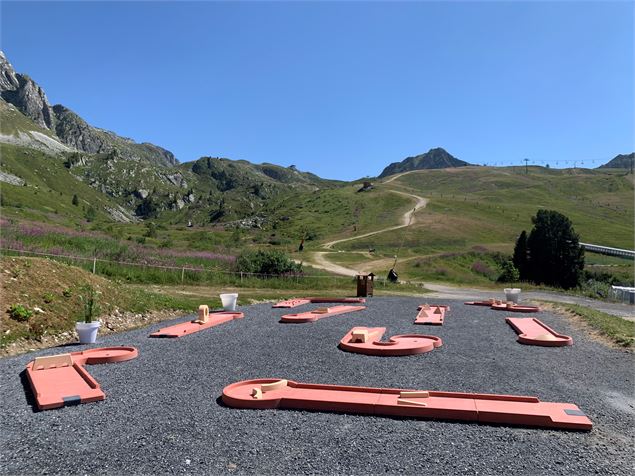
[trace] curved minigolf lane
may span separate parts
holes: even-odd
[[[339,348],[348,352],[377,356],[402,356],[419,354],[429,352],[442,345],[442,340],[438,337],[426,335],[416,334],[399,335],[391,337],[388,341],[381,341],[381,340],[387,328],[382,328],[354,327],[341,340],[339,344]]]

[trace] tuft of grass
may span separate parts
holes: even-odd
[[[578,317],[602,335],[606,337],[619,346],[627,348],[635,348],[635,322],[631,321],[580,305],[574,304],[560,303],[545,301],[556,309],[560,309],[571,313]]]

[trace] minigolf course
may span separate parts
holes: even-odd
[[[219,311],[214,311],[210,313],[209,309],[207,305],[200,305],[198,312],[198,319],[188,321],[161,329],[150,334],[150,337],[165,338],[177,338],[194,333],[237,319],[243,318],[244,314],[241,312]]]
[[[135,347],[107,347],[91,349],[85,351],[38,357],[27,365],[26,370],[27,377],[31,387],[39,410],[46,410],[102,400],[106,397],[99,384],[83,367],[87,364],[96,364],[120,362],[136,358],[139,354]]]
[[[283,315],[280,320],[281,323],[303,323],[314,322],[320,319],[343,314],[359,311],[366,309],[366,306],[360,306],[340,305],[342,306],[325,307],[302,313]]]
[[[576,405],[569,403],[541,402],[537,397],[488,394],[409,390],[300,383],[282,379],[256,379],[233,383],[224,388],[222,399],[227,406],[238,408],[269,409],[289,409],[353,413],[397,417],[452,420],[490,424],[500,424],[575,430],[592,430],[592,422]]]
[[[292,308],[311,303],[329,303],[352,304],[366,303],[365,298],[357,297],[336,298],[334,297],[308,297],[306,298],[298,298],[285,300],[278,302],[271,307],[276,308]]]
[[[427,304],[424,304],[418,307],[419,312],[413,324],[430,325],[443,325],[445,314],[449,307],[441,305],[435,305],[431,306]]]
[[[548,346],[565,346],[572,345],[573,341],[572,337],[558,333],[536,318],[506,318],[506,322],[518,333],[518,342],[529,345]]]
[[[377,356],[402,356],[418,354],[429,352],[442,345],[442,341],[439,337],[425,335],[413,334],[392,336],[388,341],[381,341],[386,329],[382,327],[375,328],[361,327],[353,327],[341,340],[339,346],[342,350],[349,352]]]

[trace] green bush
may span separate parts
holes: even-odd
[[[87,221],[89,222],[93,222],[95,219],[97,215],[97,211],[96,210],[93,206],[89,206],[84,216]]]
[[[249,273],[277,275],[300,273],[302,270],[301,265],[294,262],[284,253],[280,251],[260,250],[255,251],[248,251],[243,253],[237,258],[236,265],[236,269],[241,272]]]
[[[513,260],[507,260],[501,264],[502,271],[497,280],[498,282],[502,282],[509,283],[518,282],[520,278],[520,274],[518,270],[514,265]]]
[[[24,322],[29,320],[33,316],[33,311],[24,306],[20,304],[15,304],[10,307],[9,312],[11,318],[17,321]]]

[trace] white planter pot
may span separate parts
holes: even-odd
[[[510,301],[516,303],[518,303],[521,291],[521,289],[519,288],[505,288],[504,290],[506,298],[506,301]]]
[[[96,342],[97,334],[99,328],[101,324],[98,320],[90,323],[82,322],[76,322],[76,330],[78,334],[80,343],[84,344]]]
[[[223,308],[226,311],[236,311],[236,305],[238,294],[236,293],[231,293],[229,294],[220,294],[220,297]]]

